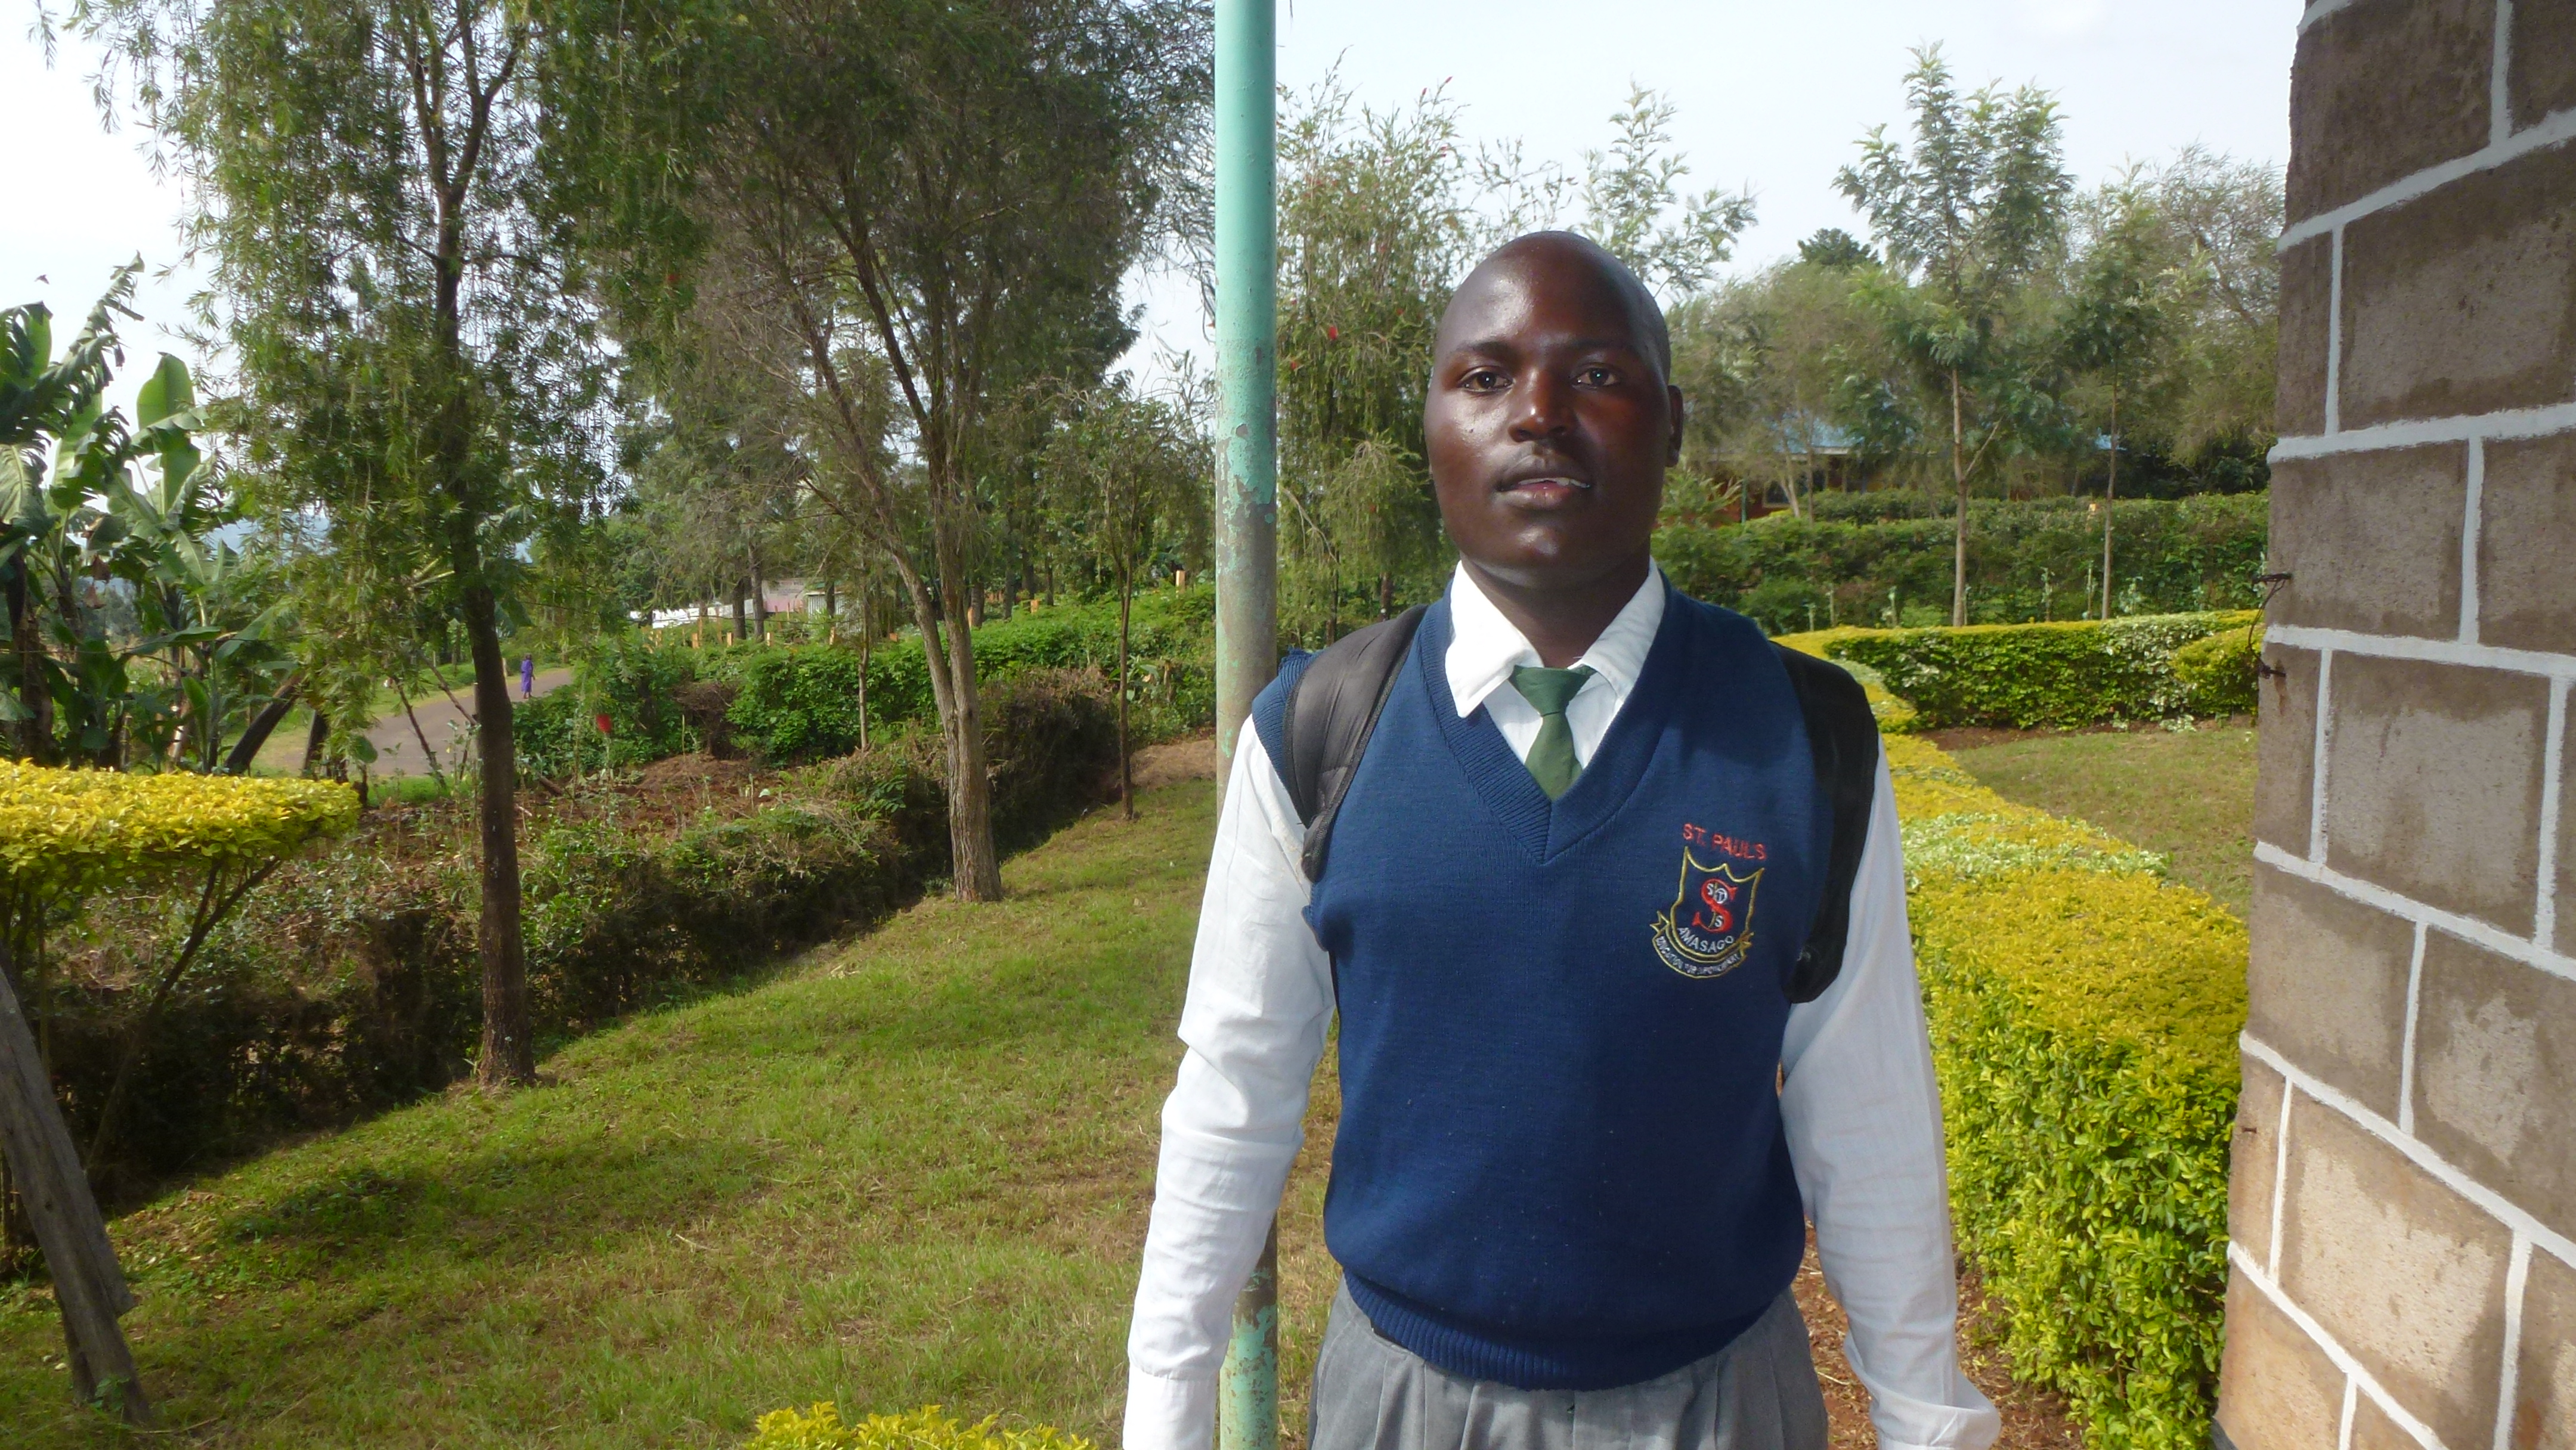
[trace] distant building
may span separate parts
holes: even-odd
[[[1779,454],[1787,466],[1786,478],[1776,477],[1765,483],[1736,479],[1742,489],[1735,510],[1737,521],[1744,522],[1792,509],[1789,483],[1795,481],[1801,499],[1818,492],[1864,492],[1874,485],[1872,479],[1857,457],[1857,436],[1830,424],[1789,417],[1774,428]]]

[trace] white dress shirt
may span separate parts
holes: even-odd
[[[1157,1181],[1128,1348],[1130,1371],[1123,1440],[1127,1450],[1207,1450],[1231,1308],[1257,1258],[1299,1147],[1310,1087],[1334,1010],[1331,963],[1302,915],[1310,893],[1301,863],[1303,825],[1255,730],[1240,732],[1208,875],[1180,1035],[1187,1049],[1165,1111]],[[1818,1000],[1791,1007],[1782,1048],[1784,1130],[1828,1285],[1852,1321],[1845,1352],[1869,1394],[1883,1450],[1984,1450],[1999,1434],[1999,1415],[1961,1371],[1955,1346],[1956,1295],[1939,1102],[1910,944],[1893,790],[1882,758],[1840,977]],[[1542,661],[1461,567],[1448,591],[1454,632],[1444,663],[1461,717],[1483,706],[1515,753],[1526,758],[1541,721],[1508,681],[1512,667]],[[1580,662],[1595,669],[1565,712],[1578,760],[1587,762],[1635,685],[1665,611],[1661,571],[1655,570]]]

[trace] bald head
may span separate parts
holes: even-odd
[[[1459,339],[1452,332],[1459,323],[1485,315],[1498,291],[1516,291],[1534,285],[1591,292],[1624,320],[1638,352],[1652,358],[1664,379],[1671,372],[1671,344],[1662,309],[1632,270],[1595,242],[1569,231],[1545,231],[1523,234],[1492,251],[1462,282],[1444,313],[1434,347],[1435,357]]]

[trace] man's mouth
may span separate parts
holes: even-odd
[[[1544,507],[1558,505],[1580,494],[1589,492],[1592,486],[1590,482],[1567,475],[1542,475],[1506,481],[1498,488],[1499,492],[1523,505]]]

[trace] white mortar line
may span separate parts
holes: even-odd
[[[2393,421],[2341,431],[2330,422],[2327,435],[2294,435],[2281,438],[2266,456],[2272,462],[2377,450],[2461,442],[2474,438],[2503,439],[2541,436],[2576,429],[2576,403],[2562,403],[2485,413]]]
[[[2465,496],[2460,554],[2460,601],[2458,641],[2473,646],[2479,642],[2480,588],[2478,559],[2482,525],[2482,499],[2485,463],[2485,439],[2470,438],[2465,475]]]
[[[2510,934],[2491,924],[2420,903],[2395,891],[2344,874],[2318,862],[2301,859],[2275,845],[2257,841],[2255,848],[2256,861],[2413,923],[2421,923],[2552,975],[2576,981],[2576,959]]]
[[[2340,362],[2342,350],[2342,306],[2344,262],[2344,231],[2339,225],[2331,233],[2329,245],[2329,284],[2328,355],[2325,369],[2323,423],[2324,433],[2330,437],[2341,433],[2339,397],[2340,389]]]
[[[2302,33],[2311,26],[2333,14],[2348,8],[2353,0],[2311,0],[2302,15],[2297,28]]]
[[[2412,1101],[2421,984],[2428,930],[2424,922],[2418,921],[2415,926],[2405,1002],[2401,1055],[2400,1097],[2397,1122],[2398,1130],[2411,1136],[2414,1132]]]
[[[2558,654],[2481,644],[2465,644],[2457,640],[2368,634],[2328,627],[2275,624],[2265,626],[2266,643],[2384,658],[2459,665],[2564,680],[2576,679],[2576,654]]]
[[[2270,1230],[2267,1245],[2267,1272],[2277,1274],[2284,1223],[2284,1208],[2288,1191],[2287,1174],[2291,1113],[2297,1094],[2295,1088],[2285,1076],[2283,1083],[2282,1106],[2276,1140],[2276,1155]]]
[[[2490,146],[2500,145],[2508,140],[2512,133],[2509,80],[2511,59],[2512,0],[2495,0],[2490,83]]]
[[[2342,205],[2299,220],[2285,229],[2276,245],[2282,250],[2378,211],[2415,199],[2458,179],[2486,171],[2576,137],[2576,109],[2555,113],[2530,127],[2472,153],[2430,166]]]
[[[2516,1398],[2523,1303],[2526,1291],[2533,1242],[2518,1234],[2514,1240],[2505,1290],[2505,1312],[2499,1406],[2492,1450],[2511,1450]]]
[[[2387,1392],[2353,1354],[2344,1348],[2314,1317],[2287,1295],[2272,1277],[2256,1269],[2233,1243],[2229,1248],[2230,1263],[2341,1370],[2346,1374],[2348,1386],[2356,1386],[2373,1400],[2398,1426],[2428,1450],[2444,1450],[2432,1430]]]
[[[2570,680],[2562,678],[2553,681],[2544,751],[2544,778],[2540,805],[2541,835],[2539,844],[2534,929],[2535,947],[2554,952],[2557,905],[2558,843],[2561,835],[2560,816],[2566,808],[2565,776],[2566,772],[2565,748],[2570,700]]]
[[[2311,816],[2307,860],[2322,866],[2327,856],[2326,809],[2328,782],[2328,754],[2331,743],[2331,674],[2336,652],[2331,645],[2318,650],[2319,672],[2315,694],[2311,778]],[[2266,629],[2267,640],[2278,636]]]
[[[2341,1403],[2338,1438],[2338,1450],[2350,1450],[2352,1439],[2358,1395],[2357,1382],[2347,1373]]]
[[[2342,1092],[2315,1079],[2276,1050],[2252,1036],[2250,1030],[2240,1035],[2240,1049],[2293,1081],[2309,1097],[2341,1114],[2357,1127],[2392,1148],[2516,1234],[2521,1234],[2562,1260],[2576,1263],[2576,1243],[2539,1221],[2533,1214],[2455,1167],[2418,1140],[2399,1132],[2395,1125]]]

